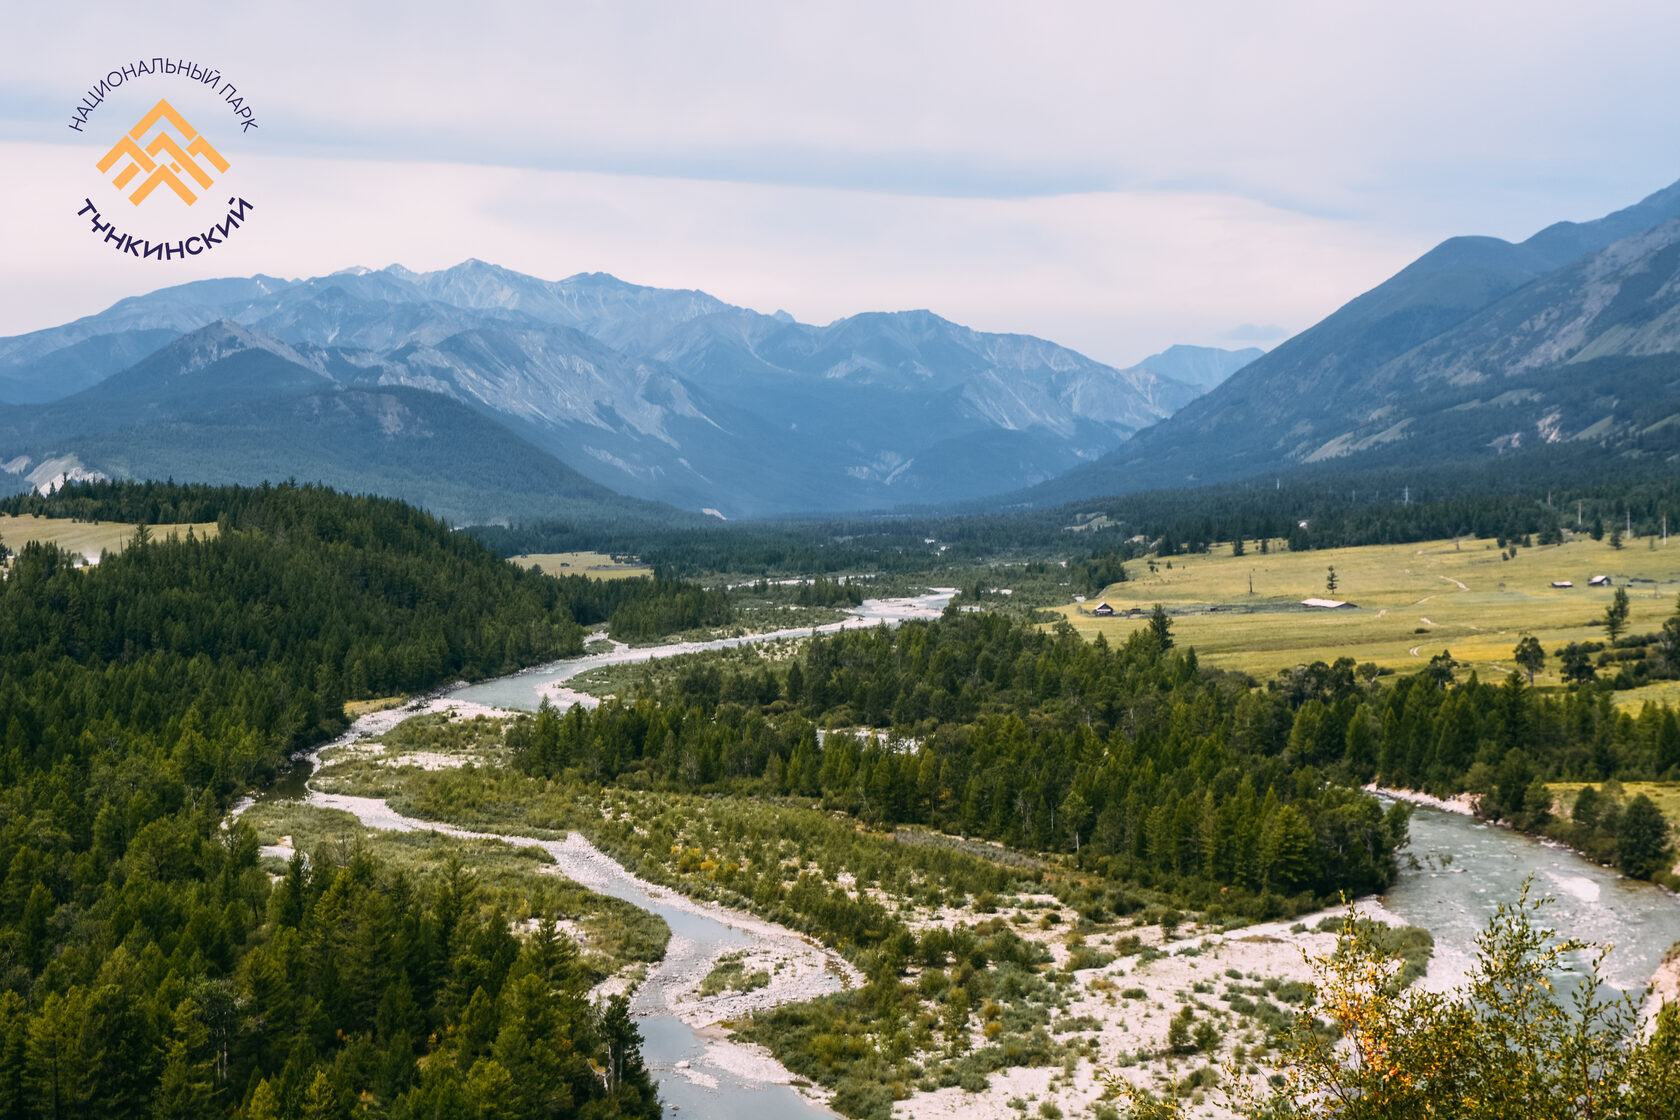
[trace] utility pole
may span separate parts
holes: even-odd
[[[1253,569],[1251,569],[1248,578],[1248,590],[1250,595],[1254,595],[1253,584]]]
[[[1409,506],[1409,486],[1405,486],[1403,493],[1403,505]]]
[[[1583,504],[1582,500],[1578,499],[1577,524],[1577,528],[1580,528],[1582,524],[1582,512]]]

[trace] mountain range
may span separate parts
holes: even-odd
[[[1678,182],[1598,221],[1554,224],[1519,244],[1489,237],[1457,237],[1444,242],[1391,278],[1253,362],[1216,388],[1097,461],[1016,497],[1039,506],[1089,496],[1239,479],[1302,465],[1347,461],[1350,467],[1461,460],[1468,470],[1488,456],[1571,441],[1596,444],[1611,454],[1672,456],[1680,426],[1680,188]]]
[[[357,269],[297,282],[260,276],[189,283],[121,301],[97,315],[0,343],[0,461],[16,477],[46,473],[46,481],[92,473],[257,481],[259,471],[392,491],[454,517],[559,514],[566,503],[611,501],[611,492],[727,517],[966,500],[1037,483],[1111,451],[1136,431],[1169,415],[1261,353],[1180,346],[1123,370],[1039,338],[974,331],[926,311],[859,314],[820,327],[732,306],[702,292],[646,288],[594,273],[549,282],[475,260],[438,272]],[[460,477],[506,479],[462,508]]]
[[[1558,448],[1669,463],[1680,457],[1680,183],[1594,222],[1554,224],[1522,242],[1456,236],[1268,353],[1177,346],[1122,370],[1034,336],[978,332],[924,310],[857,314],[820,327],[731,305],[700,291],[642,287],[596,272],[551,282],[474,260],[437,272],[356,269],[301,281],[260,276],[189,283],[132,298],[73,323],[0,341],[0,491],[98,474],[251,482],[288,476],[404,496],[459,522],[538,516],[641,516],[672,521],[942,504],[972,509],[1032,505],[1310,470],[1427,464],[1471,471],[1494,456]]]

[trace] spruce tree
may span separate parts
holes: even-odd
[[[1651,799],[1640,793],[1627,804],[1617,829],[1617,862],[1622,871],[1633,878],[1649,878],[1657,871],[1666,870],[1670,863],[1670,849],[1668,837],[1668,825]]]

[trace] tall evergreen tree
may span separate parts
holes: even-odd
[[[1618,865],[1624,873],[1634,878],[1650,878],[1655,871],[1666,870],[1672,861],[1667,824],[1656,806],[1647,795],[1641,793],[1628,802],[1616,830],[1617,842],[1616,850]]]

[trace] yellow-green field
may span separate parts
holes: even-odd
[[[1608,575],[1630,595],[1629,633],[1653,632],[1674,612],[1680,585],[1680,542],[1651,549],[1642,538],[1620,550],[1584,538],[1559,545],[1522,549],[1508,562],[1492,541],[1468,540],[1292,553],[1284,551],[1233,557],[1225,545],[1208,554],[1159,560],[1153,575],[1144,561],[1127,562],[1128,579],[1083,603],[1059,608],[1084,635],[1122,639],[1144,623],[1143,617],[1100,619],[1088,613],[1104,600],[1117,611],[1148,610],[1158,601],[1172,613],[1175,640],[1194,649],[1204,664],[1244,670],[1263,678],[1302,662],[1346,656],[1402,671],[1417,669],[1443,649],[1487,675],[1512,670],[1511,652],[1521,635],[1532,632],[1550,654],[1569,640],[1604,640],[1604,629],[1591,623],[1602,618],[1614,589],[1587,587],[1590,576]],[[1637,705],[1647,698],[1680,699],[1680,683],[1667,683],[1616,695],[1619,703]],[[1352,610],[1303,610],[1297,604],[1307,597],[1333,598],[1357,604]],[[1535,683],[1558,684],[1554,658]],[[1326,591],[1327,568],[1335,566],[1337,591]],[[1573,581],[1573,589],[1552,589],[1554,581]]]
[[[96,560],[105,551],[120,552],[131,540],[137,528],[136,524],[111,521],[94,522],[60,518],[44,518],[32,515],[16,516],[0,516],[0,541],[13,551],[32,541],[52,542],[69,552],[78,553],[91,560]],[[219,526],[214,522],[190,524],[162,524],[149,527],[154,540],[163,540],[172,535],[185,536],[190,528],[199,538],[215,536]]]
[[[1623,782],[1624,799],[1631,799],[1641,794],[1648,796],[1667,820],[1672,821],[1680,820],[1680,783],[1668,782]],[[1546,788],[1553,796],[1555,805],[1561,806],[1563,812],[1567,814],[1581,788],[1588,784],[1599,785],[1603,783],[1548,783]]]
[[[402,695],[395,695],[386,697],[346,701],[343,706],[345,717],[353,720],[369,713],[387,710],[401,705],[407,701],[409,697]]]
[[[511,562],[526,567],[540,567],[544,573],[552,575],[584,575],[598,579],[611,579],[651,577],[653,573],[650,567],[620,564],[613,557],[597,552],[564,552],[543,554],[526,554],[510,557]]]

